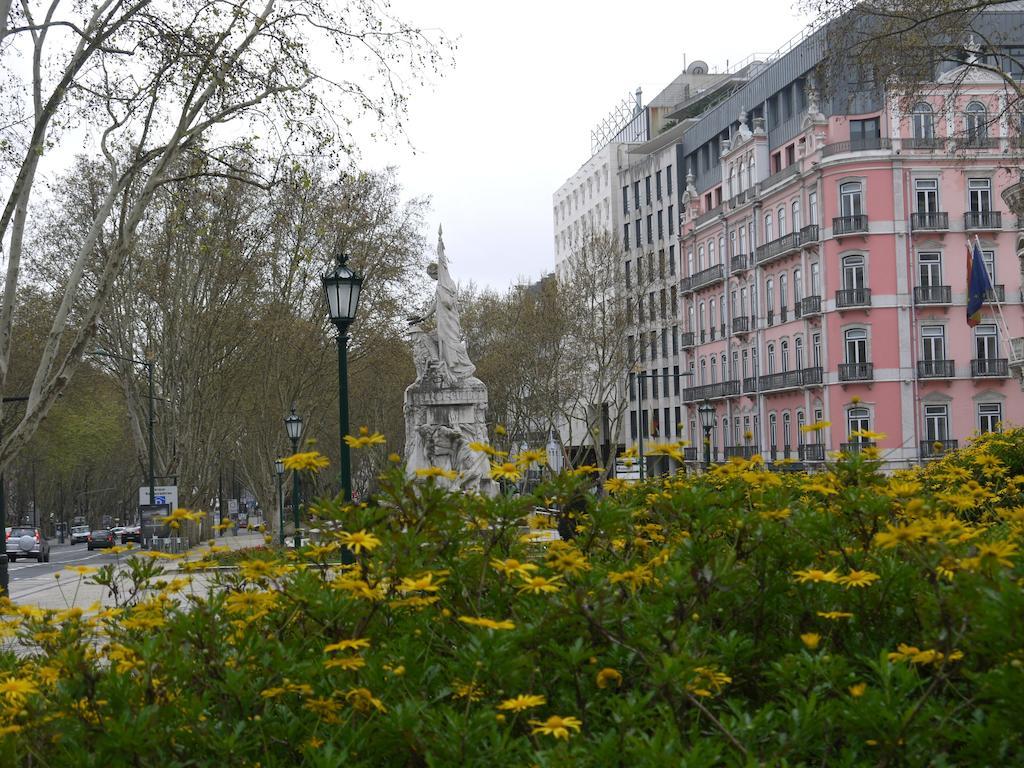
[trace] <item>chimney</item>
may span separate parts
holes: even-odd
[[[642,101],[642,90],[639,86],[635,92],[635,100],[634,115],[639,113],[643,110]]]

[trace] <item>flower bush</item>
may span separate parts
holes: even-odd
[[[548,766],[777,765],[1018,765],[1024,763],[1024,597],[1019,546],[1024,528],[1024,431],[990,435],[921,469],[884,476],[871,450],[843,456],[816,474],[767,472],[759,460],[735,460],[705,474],[609,484],[610,494],[598,496],[586,471],[555,476],[531,496],[486,499],[447,493],[431,477],[412,487],[397,466],[384,476],[372,504],[322,500],[311,509],[329,538],[301,550],[239,561],[237,570],[217,572],[208,591],[189,585],[191,567],[140,555],[90,576],[113,590],[119,605],[99,611],[47,611],[5,603],[2,633],[15,648],[0,655],[0,751],[6,764],[65,766],[148,765],[175,766],[430,766],[507,764]],[[532,509],[585,499],[571,542],[523,526]]]

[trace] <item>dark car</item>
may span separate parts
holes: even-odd
[[[122,544],[132,542],[141,543],[142,541],[141,526],[135,525],[136,526],[128,525],[130,526],[125,526],[121,532],[121,540]]]
[[[8,558],[13,563],[20,557],[26,558],[31,557],[41,563],[50,561],[50,545],[43,535],[40,529],[31,527],[21,527],[15,526],[10,529],[6,536],[6,547]]]
[[[105,529],[95,530],[90,532],[87,539],[87,546],[88,550],[100,548],[109,548],[115,546],[115,538],[112,531]]]

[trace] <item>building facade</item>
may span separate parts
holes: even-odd
[[[629,343],[636,348],[637,370],[625,372],[629,407],[626,442],[688,440],[687,460],[704,459],[698,405],[714,408],[709,450],[712,459],[760,454],[769,462],[813,466],[833,452],[875,442],[890,468],[919,463],[964,444],[972,434],[1024,421],[1024,396],[1012,373],[1012,338],[1024,336],[1017,220],[1002,201],[1002,190],[1017,182],[1024,157],[1002,78],[977,68],[971,51],[965,64],[940,76],[934,92],[904,113],[898,102],[853,81],[823,101],[815,91],[812,73],[822,54],[823,37],[816,33],[775,58],[727,97],[694,117],[684,117],[661,146],[650,141],[618,175],[625,286],[638,326]],[[977,326],[966,324],[967,247],[978,243],[994,287]],[[673,468],[666,458],[648,459],[650,472]],[[800,427],[823,422],[830,426],[806,433]],[[680,220],[668,223],[670,209]]]

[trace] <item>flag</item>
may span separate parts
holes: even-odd
[[[967,305],[966,310],[967,322],[970,327],[978,325],[981,320],[981,310],[985,302],[987,293],[992,290],[991,282],[984,265],[979,243],[976,237],[973,249],[967,242]]]

